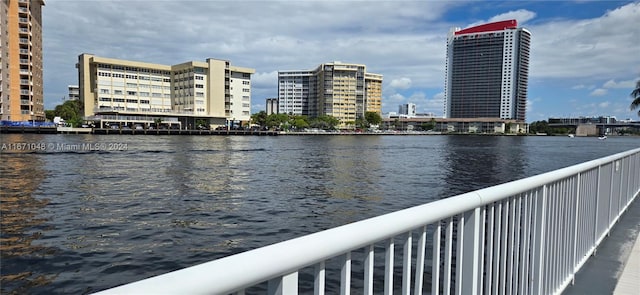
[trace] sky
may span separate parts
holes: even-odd
[[[47,0],[43,12],[43,41],[45,109],[52,109],[68,95],[67,85],[78,85],[77,61],[80,54],[89,53],[104,57],[170,65],[213,58],[228,60],[235,66],[254,68],[256,72],[252,77],[252,114],[265,109],[265,98],[277,97],[277,72],[287,70],[310,70],[322,63],[337,61],[365,64],[369,72],[383,75],[382,112],[397,112],[399,104],[416,103],[418,113],[443,114],[444,71],[447,36],[452,27],[464,28],[498,20],[515,19],[532,34],[527,111],[527,122],[546,120],[551,117],[614,116],[618,119],[640,119],[629,107],[632,100],[630,94],[640,77],[640,1],[422,1],[300,0],[296,1],[188,0]]]

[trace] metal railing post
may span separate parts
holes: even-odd
[[[545,287],[543,279],[546,266],[544,264],[544,253],[545,255],[544,243],[546,231],[546,209],[547,187],[545,184],[542,189],[542,195],[537,197],[535,201],[534,229],[534,234],[532,243],[533,249],[533,264],[532,262],[533,269],[531,272],[531,281],[533,282],[532,290],[532,294],[538,294],[540,295],[545,294]]]
[[[464,224],[459,226],[459,230],[463,229],[462,237],[463,237],[462,253],[458,253],[458,259],[462,260],[458,265],[462,270],[462,278],[461,287],[457,293],[462,294],[480,294],[480,278],[481,274],[480,267],[480,222],[481,208],[477,208],[465,213]]]
[[[298,271],[290,274],[279,277],[268,281],[268,295],[294,295],[298,294]]]
[[[578,225],[581,217],[580,210],[581,203],[580,198],[581,172],[576,177],[576,181],[575,204],[574,209],[575,207],[574,222],[574,229],[572,253],[572,263],[571,268],[572,266],[571,284],[573,285],[575,281],[575,274],[577,271],[576,267],[578,263],[577,258],[578,232]]]

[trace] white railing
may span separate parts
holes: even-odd
[[[576,273],[591,255],[629,205],[640,193],[640,148],[554,171],[429,203],[297,238],[103,291],[99,294],[228,294],[263,293],[272,294],[323,293],[358,294],[391,294],[395,291],[407,294],[463,294],[559,294],[573,280]]]

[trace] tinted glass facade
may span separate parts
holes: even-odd
[[[484,25],[463,30],[452,31],[448,39],[445,94],[445,117],[452,118],[495,118],[525,121],[526,111],[530,43],[531,37],[529,32],[521,28],[516,28],[517,23],[513,20]]]

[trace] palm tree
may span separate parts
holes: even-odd
[[[635,109],[640,107],[640,81],[639,79],[636,83],[635,89],[631,92],[630,96],[634,99],[631,104],[630,107],[631,110],[635,110]],[[640,117],[640,111],[639,109],[638,114]]]

